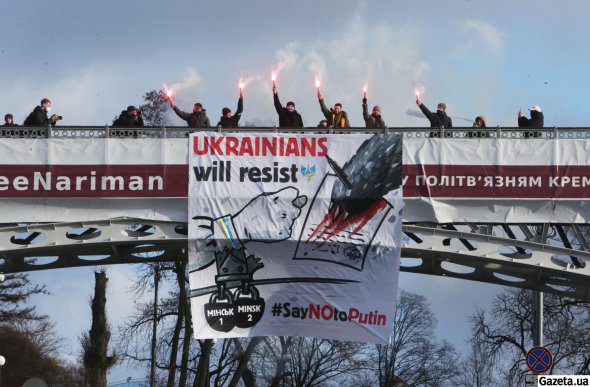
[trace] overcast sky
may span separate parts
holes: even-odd
[[[408,109],[416,110],[413,87],[421,87],[425,104],[433,110],[438,102],[445,102],[456,126],[471,126],[468,121],[481,114],[487,117],[488,125],[515,126],[517,112],[539,104],[545,113],[545,126],[590,126],[588,63],[590,58],[587,42],[590,32],[590,4],[587,0],[549,1],[430,0],[416,1],[264,1],[114,0],[95,1],[65,0],[47,2],[21,0],[4,2],[0,33],[1,113],[13,113],[18,124],[45,96],[53,101],[53,111],[64,116],[63,125],[105,125],[128,105],[141,105],[143,93],[169,83],[175,92],[178,106],[189,111],[195,102],[202,102],[214,124],[225,106],[236,109],[239,78],[246,80],[243,121],[269,125],[278,123],[272,104],[270,74],[277,70],[279,93],[283,104],[293,99],[307,126],[315,126],[322,117],[315,94],[314,78],[322,79],[322,91],[328,104],[342,102],[353,126],[362,126],[361,103],[363,85],[368,85],[369,105],[380,104],[387,125],[426,127],[428,120],[407,115]],[[498,287],[456,280],[401,274],[401,287],[427,295],[440,321],[439,334],[459,346],[468,336],[468,317],[476,303],[485,307]],[[32,278],[47,283],[55,295],[43,298],[40,307],[60,323],[60,330],[72,338],[72,354],[78,350],[76,336],[89,327],[90,310],[88,304],[94,282],[91,268],[36,273]],[[132,267],[120,266],[107,269],[111,282],[108,310],[115,326],[134,304],[127,290]],[[118,368],[113,375],[114,380],[145,373]],[[172,124],[184,124],[171,116]]]
[[[279,94],[283,102],[294,100],[307,125],[314,127],[321,118],[313,84],[316,75],[322,79],[322,90],[327,103],[343,102],[354,126],[362,125],[360,93],[367,83],[370,104],[380,104],[388,126],[426,126],[427,120],[406,115],[407,109],[414,109],[413,85],[424,85],[423,102],[433,109],[439,101],[445,101],[456,126],[471,124],[460,119],[485,114],[491,125],[515,126],[517,110],[540,104],[548,126],[587,126],[590,122],[590,110],[585,108],[590,83],[586,74],[590,51],[585,49],[590,31],[587,21],[590,5],[586,0],[569,0],[565,2],[456,0],[419,1],[333,1],[271,2],[258,0],[202,2],[183,0],[152,2],[125,0],[39,2],[32,0],[18,0],[5,3],[0,32],[0,75],[3,80],[0,110],[13,113],[18,123],[46,96],[54,101],[54,111],[64,116],[63,125],[104,125],[129,104],[140,105],[145,91],[162,87],[163,82],[174,86],[180,107],[190,110],[194,102],[201,101],[215,123],[225,105],[235,110],[240,76],[247,81],[243,121],[270,124],[278,122],[272,105],[270,75],[273,68],[279,69]]]

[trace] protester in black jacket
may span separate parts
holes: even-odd
[[[529,109],[531,118],[530,119],[524,116],[520,110],[518,116],[518,127],[529,128],[543,128],[544,124],[544,116],[539,106],[535,105]],[[524,132],[523,135],[525,138],[534,137],[541,137],[541,132]]]
[[[54,114],[50,117],[48,117],[48,114],[51,110],[51,102],[48,98],[41,99],[41,105],[36,107],[29,115],[25,120],[23,126],[48,126],[50,125],[55,126],[56,122],[62,119],[61,116]]]
[[[238,123],[241,117],[243,110],[243,92],[240,88],[240,94],[236,112],[233,116],[231,113],[231,109],[224,107],[222,110],[222,115],[217,125],[223,128],[238,128]]]
[[[278,95],[276,86],[273,86],[273,96],[275,109],[279,117],[279,127],[284,128],[303,128],[303,123],[301,115],[295,109],[295,103],[291,101],[287,102],[286,107],[282,107]]]
[[[4,118],[5,119],[5,123],[1,126],[9,127],[16,126],[18,126],[18,125],[14,123],[13,116],[12,114],[6,114]]]
[[[544,117],[539,106],[536,105],[530,108],[529,107],[531,117],[530,119],[526,117],[519,110],[518,119],[518,127],[535,128],[543,128],[544,122]]]
[[[366,95],[362,101],[363,116],[365,123],[365,128],[379,129],[383,129],[387,128],[387,127],[381,116],[381,111],[380,107],[376,105],[374,106],[371,114],[369,115],[368,111],[367,100]]]
[[[126,110],[123,110],[117,119],[113,123],[112,127],[144,127],[144,123],[143,118],[140,111],[134,106],[128,106]]]
[[[416,103],[425,116],[429,119],[431,128],[444,128],[448,129],[452,128],[452,121],[450,117],[446,115],[446,104],[441,102],[437,105],[437,109],[436,113],[433,113],[423,104],[421,99],[418,96],[416,99]]]
[[[186,121],[189,128],[206,128],[211,126],[209,118],[206,115],[206,110],[202,108],[202,104],[198,102],[194,104],[192,113],[185,112],[176,107],[171,98],[170,101],[170,105],[173,109],[176,114],[182,119]]]

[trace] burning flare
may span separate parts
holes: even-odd
[[[163,85],[166,97],[171,100],[172,98],[173,92],[170,88],[169,90],[168,86],[165,84]]]

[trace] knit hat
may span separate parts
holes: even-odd
[[[290,102],[287,102],[286,106],[293,105],[291,106],[295,107],[295,103],[292,101],[288,101]]]
[[[128,106],[126,110],[128,111],[126,112],[138,111],[138,110],[135,106],[129,105],[131,106]]]
[[[442,109],[440,110],[445,111],[446,111],[446,106],[447,108],[446,104],[441,102],[442,103],[439,103],[437,107],[441,107]]]
[[[222,110],[222,115],[226,115],[227,113],[231,113],[231,109],[230,109],[226,107],[225,106]]]
[[[373,111],[378,110],[380,113],[381,111],[380,106],[376,105],[373,107]]]
[[[200,108],[202,108],[202,104],[198,102],[193,105]]]
[[[541,108],[537,105],[535,105],[530,108],[529,109],[529,110],[534,111],[541,112]]]

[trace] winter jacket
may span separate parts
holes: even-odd
[[[189,128],[206,128],[211,126],[209,118],[206,115],[206,111],[207,110],[203,109],[199,112],[190,112],[192,113],[185,112],[174,106],[173,109],[176,114],[182,119],[186,121]]]
[[[518,127],[535,128],[543,128],[544,122],[544,117],[543,113],[535,110],[530,110],[531,119],[523,116],[518,118]]]
[[[444,111],[437,110],[437,113],[433,113],[422,103],[418,105],[420,109],[423,113],[429,120],[431,125],[429,126],[432,128],[443,128],[448,129],[452,128],[452,121],[450,117],[446,115]]]
[[[523,116],[518,118],[518,127],[529,128],[543,128],[544,122],[544,117],[543,113],[535,110],[530,110],[531,119]],[[524,138],[537,137],[541,137],[542,133],[540,132],[524,132],[523,135]]]
[[[140,115],[137,116],[137,121],[134,120],[127,110],[123,110],[117,119],[113,122],[112,127],[144,127],[143,117]]]
[[[365,121],[365,127],[369,129],[369,128],[374,129],[383,129],[387,128],[387,127],[383,120],[381,115],[377,116],[368,113],[368,109],[366,99],[363,99],[362,110],[363,108],[363,117]]]
[[[243,99],[239,98],[236,113],[230,117],[221,116],[219,121],[217,125],[223,128],[236,128],[238,127],[238,123],[241,117],[241,115],[243,111]]]
[[[293,112],[289,112],[286,108],[281,105],[278,95],[278,93],[274,93],[274,105],[277,113],[279,117],[279,127],[290,128],[302,128],[303,124],[301,115],[295,110]]]
[[[328,127],[337,128],[349,128],[350,124],[346,112],[341,110],[337,115],[332,109],[328,109],[325,104],[323,98],[319,99],[319,101],[321,110],[324,116],[328,122]]]
[[[50,125],[55,126],[55,121],[51,120],[48,116],[48,114],[44,108],[38,105],[29,115],[25,120],[23,124],[25,126],[48,126]]]

